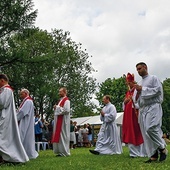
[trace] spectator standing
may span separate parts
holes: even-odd
[[[82,136],[83,126],[82,128],[79,124],[77,127],[78,135],[78,145],[76,146],[82,147],[83,145],[83,134]]]
[[[75,127],[72,120],[70,120],[70,149],[74,149],[74,146],[76,143],[75,128]]]
[[[84,124],[83,127],[82,132],[83,142],[83,146],[87,147],[89,142],[88,139],[88,131],[87,124]]]
[[[92,143],[92,129],[90,124],[88,123],[87,122],[88,134],[88,140],[90,147],[92,146],[91,141]]]
[[[35,132],[35,142],[42,142],[42,137],[43,129],[42,131],[43,125],[43,123],[42,122],[39,114],[36,114],[35,117],[35,122],[34,126]]]
[[[78,138],[79,134],[78,131],[77,122],[75,121],[73,122],[75,129],[74,127],[75,131],[76,141],[76,145],[75,143],[74,147],[77,146],[78,146]]]

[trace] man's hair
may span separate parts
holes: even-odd
[[[67,94],[67,90],[66,87],[62,87],[59,89],[62,89],[65,94]]]
[[[146,66],[147,68],[147,64],[143,62],[140,62],[136,64],[136,68],[138,65]]]
[[[111,99],[110,95],[105,95],[105,98],[110,101],[111,101]]]
[[[29,95],[30,94],[29,90],[28,90],[25,88],[23,88],[23,90],[22,88],[20,92],[24,92]]]
[[[0,79],[4,79],[5,81],[9,82],[9,80],[7,76],[7,75],[4,74],[0,74]]]

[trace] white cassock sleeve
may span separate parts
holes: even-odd
[[[70,101],[68,100],[66,100],[63,107],[57,106],[54,112],[54,115],[62,115],[69,114],[70,110]]]

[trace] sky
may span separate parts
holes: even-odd
[[[98,71],[92,74],[92,76],[97,79],[97,83],[102,83],[108,78],[119,78],[129,72],[134,74],[137,82],[141,79],[137,73],[135,65],[139,62],[145,62],[148,66],[148,70],[150,74],[157,75],[161,81],[165,80],[166,78],[170,78],[170,4],[170,0],[33,0],[34,8],[38,10],[38,15],[35,24],[38,27],[49,32],[53,29],[60,29],[70,32],[71,39],[77,43],[82,43],[82,49],[87,49],[87,53],[91,56],[89,60],[92,64],[93,68]]]

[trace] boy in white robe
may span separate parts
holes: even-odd
[[[15,164],[16,163],[23,163],[29,160],[29,159],[21,142],[16,115],[15,103],[14,100],[13,91],[9,85],[8,84],[8,77],[4,74],[0,74],[0,161],[1,165],[3,163],[10,162]]]
[[[163,135],[161,128],[162,122],[162,109],[161,104],[163,101],[163,90],[162,85],[158,78],[156,76],[150,75],[148,73],[146,64],[142,62],[141,62],[136,65],[136,67],[138,74],[142,77],[142,81],[141,81],[138,86],[136,83],[135,87],[137,91],[136,100],[138,102],[139,106],[139,122],[142,134],[144,140],[144,144],[147,154],[149,158],[145,163],[150,163],[158,160],[159,154],[160,152],[160,156],[159,161],[161,162],[165,160],[167,156],[167,153],[166,144],[163,138],[162,139]]]
[[[34,105],[32,100],[30,96],[29,95],[29,91],[26,89],[22,89],[20,92],[20,98],[22,99],[22,103],[21,103],[19,108],[18,111],[17,115],[17,119],[19,123],[19,130],[22,143],[29,158],[30,159],[35,159],[38,155],[37,151],[35,149],[35,145],[34,120]]]
[[[95,155],[104,154],[112,155],[115,154],[121,154],[122,152],[122,146],[117,126],[115,122],[116,117],[117,113],[115,106],[110,102],[110,96],[107,95],[103,97],[103,102],[105,105],[106,106],[102,109],[100,117],[101,121],[103,121],[103,125],[102,123],[98,136],[98,138],[96,144],[96,148],[93,150],[88,150],[93,154],[97,154]]]

